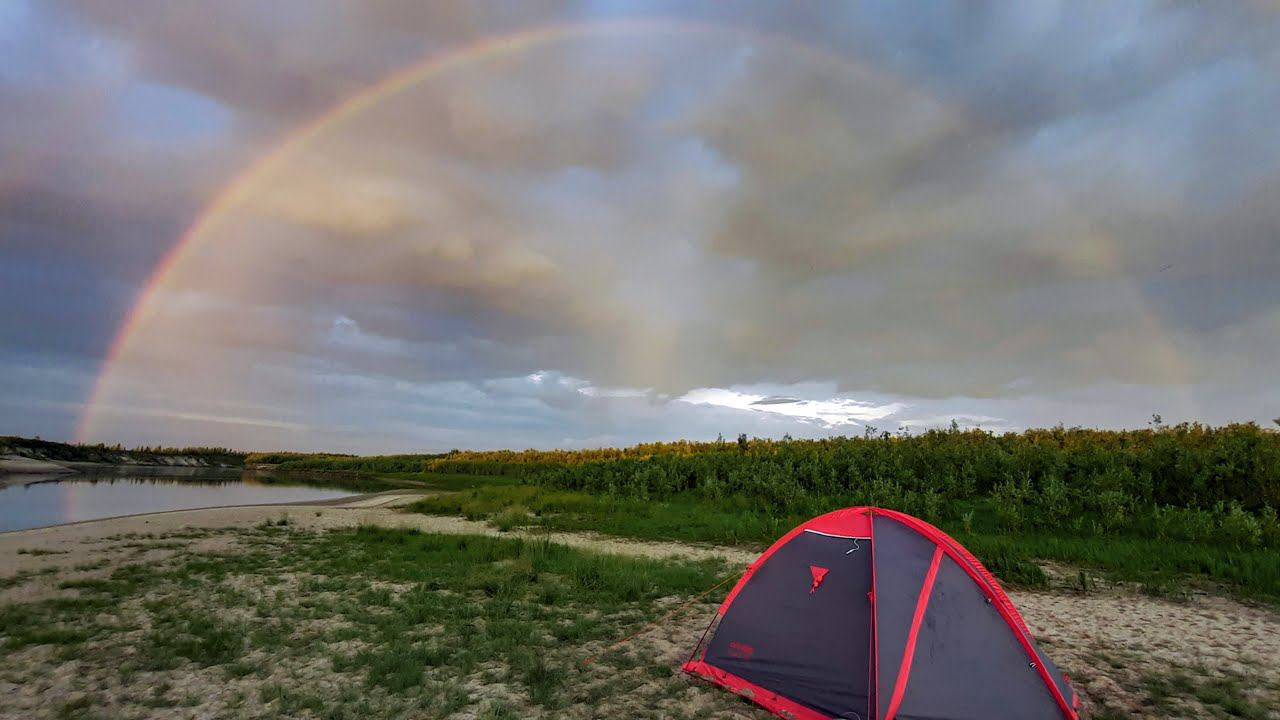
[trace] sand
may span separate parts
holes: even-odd
[[[636,541],[584,534],[512,531],[502,532],[482,521],[399,512],[396,508],[421,498],[422,494],[391,492],[320,504],[241,506],[178,511],[130,516],[18,531],[0,533],[0,575],[39,571],[52,566],[69,569],[82,564],[99,560],[93,543],[107,537],[135,534],[163,535],[195,528],[249,528],[287,516],[292,526],[304,529],[323,530],[371,525],[393,528],[415,528],[424,532],[512,537],[541,537],[575,547],[654,558],[679,557],[698,559],[718,557],[744,565],[754,559],[755,553],[731,548]],[[0,592],[0,603],[6,599]]]
[[[1223,717],[1221,708],[1183,698],[1161,699],[1153,684],[1176,675],[1186,686],[1219,688],[1265,710],[1263,717],[1280,719],[1280,612],[1270,606],[1252,606],[1227,597],[1201,593],[1182,600],[1149,597],[1124,584],[1107,585],[1088,593],[1069,590],[1065,586],[1049,592],[1015,592],[1009,593],[1046,651],[1070,675],[1092,713],[1112,717]],[[514,537],[538,535],[579,548],[646,557],[720,558],[743,567],[756,555],[740,549],[638,541],[570,533],[501,532],[481,521],[403,513],[395,508],[419,498],[420,494],[392,492],[344,500],[330,505],[259,506],[206,509],[134,516],[0,534],[0,576],[31,574],[35,578],[0,592],[0,603],[31,601],[59,595],[57,583],[69,577],[105,576],[119,563],[137,562],[137,556],[117,551],[120,536],[137,535],[161,537],[198,529],[218,529],[224,532],[200,535],[176,550],[173,542],[157,543],[156,558],[172,552],[221,552],[234,545],[234,528],[246,528],[287,517],[292,528],[322,530],[368,525],[417,529],[426,532]],[[648,640],[673,656],[685,642],[683,622],[676,633],[658,628]]]

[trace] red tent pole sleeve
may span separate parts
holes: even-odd
[[[892,696],[884,720],[893,720],[904,696],[913,659],[918,634],[928,603],[943,553],[943,546],[937,545],[919,594]]]

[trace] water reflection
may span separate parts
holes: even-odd
[[[333,499],[353,494],[349,489],[311,485],[300,479],[291,479],[285,482],[232,471],[200,468],[164,468],[142,472],[132,469],[124,473],[104,473],[46,476],[0,476],[0,532],[132,514],[232,505],[291,503]]]

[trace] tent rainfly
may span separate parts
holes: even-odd
[[[994,577],[954,539],[919,518],[884,509],[855,506],[810,519],[781,538],[751,564],[718,609],[716,629],[704,647],[701,641],[683,670],[743,695],[778,716],[792,720],[1077,720],[1079,702],[1067,679],[1037,646],[1022,618]]]

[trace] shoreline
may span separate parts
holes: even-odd
[[[85,477],[134,474],[138,475],[163,476],[178,478],[193,476],[198,473],[241,474],[244,470],[238,467],[206,465],[195,466],[187,465],[120,464],[85,462],[59,462],[36,460],[23,457],[16,461],[0,456],[0,489],[7,487],[75,479]]]
[[[274,503],[261,503],[230,505],[218,505],[195,508],[184,508],[127,514],[73,521],[29,528],[0,531],[0,540],[17,533],[35,533],[40,531],[53,530],[91,524],[183,513],[197,513],[207,511],[271,508],[295,508],[303,510],[319,507],[387,507],[372,501],[386,497],[397,500],[405,496],[404,492],[391,490],[377,493],[356,494],[320,500]],[[364,506],[360,503],[373,503]]]
[[[205,463],[192,456],[176,456],[157,458],[155,462],[137,462],[123,463],[89,461],[53,460],[14,453],[0,454],[0,485],[11,475],[60,475],[102,472],[145,472],[149,470],[242,471],[244,466]]]

